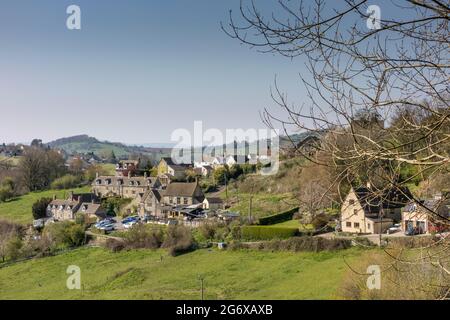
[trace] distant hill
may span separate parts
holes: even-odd
[[[122,159],[129,158],[131,155],[140,154],[148,156],[156,161],[165,156],[170,156],[172,144],[169,143],[137,145],[125,145],[127,144],[117,142],[101,141],[93,137],[86,135],[78,135],[74,136],[62,138],[49,142],[46,145],[52,148],[61,149],[70,154],[74,154],[79,153],[83,154],[92,153],[100,157],[108,155],[113,151],[117,158]],[[310,133],[291,134],[290,139],[284,136],[280,137],[280,148],[283,149],[292,147],[292,142],[297,143],[312,135]],[[256,150],[256,147],[257,141],[247,144],[250,150]],[[233,143],[226,146],[227,150],[233,150]],[[242,144],[238,144],[237,149],[242,152]],[[201,149],[196,149],[194,153],[201,152]]]
[[[46,144],[52,148],[63,149],[67,154],[83,153],[81,154],[93,153],[100,157],[113,151],[117,158],[127,158],[133,154],[142,154],[158,160],[162,157],[170,154],[170,149],[166,148],[156,148],[140,146],[129,146],[122,143],[105,141],[101,141],[93,137],[86,135],[78,135],[76,136],[61,138],[50,142]]]

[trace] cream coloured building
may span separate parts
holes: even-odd
[[[342,204],[341,211],[341,228],[343,232],[367,234],[378,234],[384,232],[395,223],[401,221],[401,210],[412,196],[406,187],[399,190],[390,189],[381,191],[374,190],[369,187],[360,187],[358,188],[352,188]]]

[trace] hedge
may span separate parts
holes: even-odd
[[[347,239],[328,239],[320,237],[293,237],[286,240],[273,240],[254,243],[234,243],[230,246],[230,250],[247,249],[266,250],[275,251],[313,252],[328,251],[347,249],[351,247],[351,241]]]
[[[296,207],[289,210],[283,212],[268,216],[260,218],[259,220],[259,224],[262,225],[270,225],[283,222],[285,221],[292,220],[293,216],[299,209],[299,207]]]
[[[263,240],[280,239],[284,239],[292,237],[298,235],[298,230],[293,228],[279,227],[252,226],[243,226],[241,229],[241,235],[242,239],[249,240]]]

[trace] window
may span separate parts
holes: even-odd
[[[353,212],[354,215],[357,215],[358,211],[357,209],[354,209]]]
[[[346,227],[351,227],[351,222],[346,222]]]
[[[179,204],[181,203],[181,198],[179,197],[176,198],[176,203]]]
[[[354,228],[359,228],[360,226],[360,224],[356,222],[354,222]]]
[[[184,197],[183,202],[186,206],[188,204],[188,200],[189,199],[185,198]]]
[[[367,227],[370,231],[371,227],[371,224],[369,223],[368,222]]]
[[[350,205],[354,205],[355,204],[355,200],[354,199],[350,199],[349,202]]]

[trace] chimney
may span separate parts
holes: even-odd
[[[147,172],[145,170],[144,174],[144,178],[147,178]]]
[[[371,189],[371,184],[372,183],[368,182],[366,184],[367,189],[371,190],[369,189]]]
[[[70,191],[69,194],[69,198],[72,202],[74,200],[74,196],[73,191]]]
[[[96,179],[98,179],[99,175],[98,171],[97,173],[96,171]]]
[[[56,200],[56,194],[53,194],[53,200]]]

